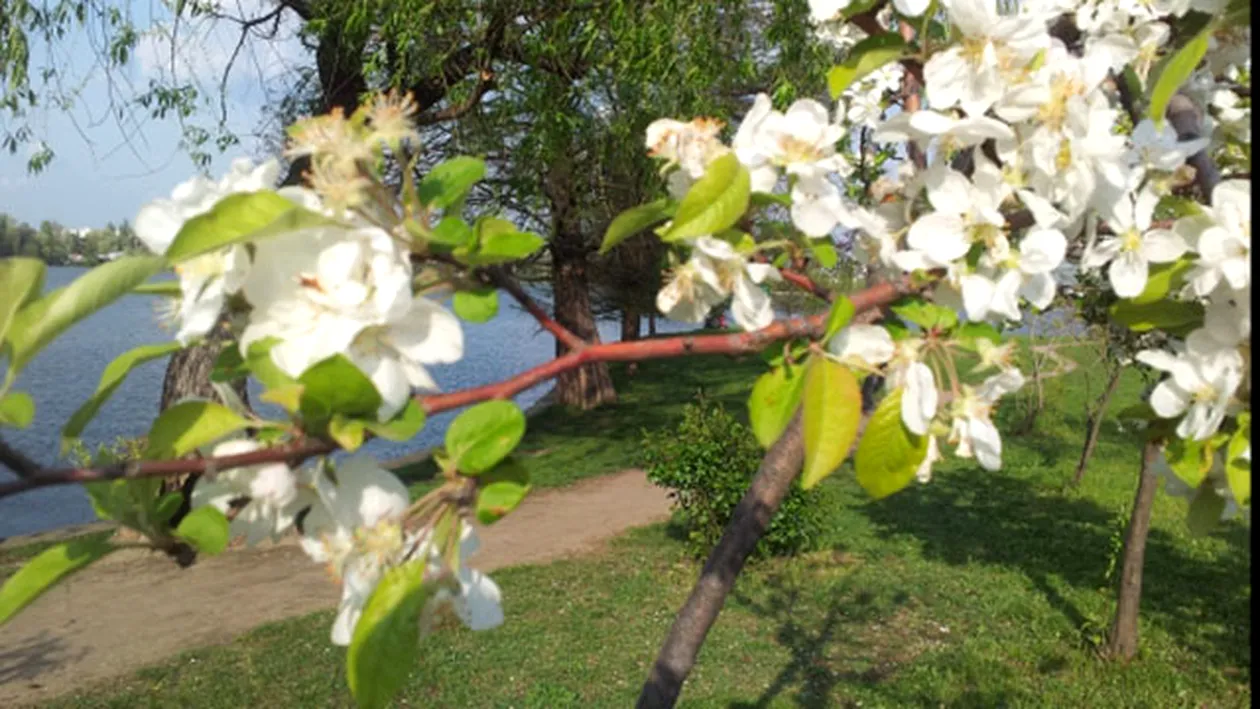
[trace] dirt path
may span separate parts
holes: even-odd
[[[38,702],[93,681],[128,673],[189,649],[228,642],[258,625],[335,606],[340,594],[321,566],[311,563],[293,542],[254,550],[236,551],[202,560],[184,571],[152,552],[119,552],[57,586],[0,629],[0,706]],[[538,563],[588,551],[628,529],[668,518],[669,508],[666,492],[650,484],[642,471],[632,470],[530,495],[515,512],[497,524],[481,530],[482,548],[472,559],[478,569],[491,570],[511,564]]]

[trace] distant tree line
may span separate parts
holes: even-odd
[[[102,229],[71,229],[51,221],[42,221],[36,228],[7,214],[0,213],[0,258],[12,256],[22,256],[41,259],[49,265],[93,265],[110,259],[115,255],[143,249],[130,224],[125,221],[120,224],[109,223]]]

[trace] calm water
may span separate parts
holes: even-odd
[[[82,322],[45,349],[20,376],[15,389],[29,392],[36,400],[35,422],[26,430],[5,429],[5,438],[45,465],[58,462],[59,427],[94,392],[102,369],[114,356],[137,346],[171,339],[157,326],[151,297],[127,296]],[[460,363],[433,368],[433,376],[446,391],[493,382],[552,358],[555,341],[505,296],[498,317],[485,324],[465,324],[466,356]],[[91,446],[121,436],[142,436],[156,415],[166,359],[145,363],[134,370],[84,432],[84,441]],[[95,520],[84,492],[75,485],[42,489],[0,500],[0,538]],[[371,441],[363,450],[385,459],[412,453],[438,443],[456,411],[432,417],[418,437],[406,442]],[[83,272],[83,268],[55,267],[48,270],[46,290],[62,287]],[[516,401],[526,407],[545,394],[549,384],[520,394]],[[617,322],[600,323],[601,336],[607,341],[618,338]],[[258,401],[256,386],[250,395],[260,413],[276,417],[282,412]],[[657,320],[660,331],[678,331],[687,326]],[[8,471],[0,468],[0,480],[12,479]]]

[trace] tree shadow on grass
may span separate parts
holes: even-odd
[[[919,689],[897,682],[899,672],[921,654],[942,645],[943,633],[929,621],[916,614],[910,594],[902,590],[877,595],[857,582],[842,580],[827,588],[825,608],[820,610],[815,602],[817,590],[772,573],[760,587],[750,592],[734,591],[733,602],[777,625],[775,639],[792,657],[756,700],[731,702],[728,709],[763,709],[788,692],[794,705],[807,709],[861,706],[861,701],[845,690],[859,687],[875,692],[895,706],[921,706],[998,707],[1008,705],[1020,691],[1015,674],[1002,667],[973,682],[961,698],[946,704],[937,697],[919,696]]]
[[[909,535],[920,541],[923,558],[960,566],[979,563],[1018,569],[1046,596],[1047,601],[1079,628],[1086,623],[1085,614],[1053,587],[1053,576],[1078,589],[1097,589],[1104,583],[1114,527],[1112,512],[1093,502],[1038,488],[1029,482],[1004,476],[957,473],[863,506],[862,510],[883,535]],[[1188,555],[1186,541],[1158,528],[1150,531],[1146,551],[1141,612],[1145,623],[1157,624],[1182,645],[1217,665],[1237,667],[1250,674],[1250,540],[1247,528],[1231,522],[1214,534],[1225,542],[1223,551],[1214,559]]]

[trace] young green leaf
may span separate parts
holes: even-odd
[[[300,409],[305,420],[316,425],[328,420],[333,414],[341,414],[347,417],[359,417],[374,416],[381,405],[381,398],[371,380],[342,355],[335,355],[310,366],[298,380],[303,387],[300,403]]]
[[[44,347],[57,336],[84,318],[112,303],[155,274],[166,264],[164,258],[153,256],[123,257],[96,267],[76,279],[66,286],[51,292],[25,305],[12,320],[8,336],[11,347],[10,366],[13,370],[19,370]]]
[[[26,428],[32,422],[35,411],[35,404],[30,395],[24,392],[10,392],[0,399],[0,426],[8,426],[18,428]]]
[[[995,345],[1001,344],[1001,333],[992,325],[987,323],[973,322],[966,322],[959,326],[955,332],[955,339],[961,347],[970,351],[977,351],[979,347],[976,340],[983,339]]]
[[[161,497],[156,504],[154,517],[157,522],[164,525],[169,522],[182,505],[184,500],[183,494],[178,491],[165,494]]]
[[[519,462],[509,457],[493,469],[481,475],[478,479],[478,493],[476,505],[476,515],[479,522],[486,525],[492,524],[516,508],[531,489],[529,473]]]
[[[918,297],[905,300],[891,307],[893,312],[903,320],[916,324],[925,329],[949,330],[958,324],[957,313],[952,309],[926,301]]]
[[[97,387],[91,397],[74,412],[62,430],[62,439],[75,439],[79,437],[86,426],[124,380],[134,367],[151,360],[166,356],[180,349],[178,341],[140,346],[130,350],[113,359],[104,369]],[[224,352],[233,352],[237,349],[229,347]]]
[[[1112,321],[1135,332],[1145,332],[1156,329],[1160,329],[1177,336],[1184,336],[1202,324],[1205,311],[1203,305],[1194,301],[1176,301],[1162,300],[1141,304],[1123,300],[1110,305],[1108,311]]]
[[[454,295],[452,301],[453,310],[458,317],[470,322],[486,322],[494,318],[498,311],[498,292],[496,288],[489,287],[468,291],[457,291]]]
[[[804,383],[802,421],[805,455],[801,483],[803,488],[809,489],[838,468],[847,456],[857,435],[861,414],[861,393],[856,377],[847,367],[822,357],[813,357],[807,365]]]
[[[630,208],[622,212],[609,224],[599,251],[600,254],[605,254],[623,241],[667,219],[674,213],[675,205],[666,197],[649,203]]]
[[[855,313],[855,308],[848,296],[839,296],[834,302],[829,313],[821,342],[827,343],[838,333],[850,323]]]
[[[1198,488],[1210,471],[1215,457],[1213,448],[1206,441],[1188,440],[1173,436],[1166,444],[1164,450],[1165,459],[1172,471],[1190,488]]]
[[[308,228],[337,223],[333,219],[305,208],[271,190],[231,194],[221,199],[208,211],[185,222],[164,254],[171,263],[178,263],[238,243],[263,239]]]
[[[1152,86],[1148,111],[1148,116],[1157,126],[1162,128],[1167,107],[1172,97],[1191,75],[1206,54],[1214,25],[1210,25],[1204,28],[1179,50],[1166,62]]]
[[[252,342],[249,346],[244,359],[249,372],[256,378],[268,389],[279,389],[296,385],[298,381],[287,374],[276,365],[270,354],[271,349],[282,340],[275,337],[268,337]]]
[[[20,309],[33,299],[39,296],[42,289],[46,268],[44,263],[39,259],[13,257],[0,259],[0,348],[1,350],[11,324]]]
[[[481,403],[464,411],[451,424],[446,433],[445,446],[448,454],[461,472],[474,475],[491,469],[502,460],[516,447],[524,433],[526,424],[524,415],[516,404],[510,401],[493,400]]]
[[[466,156],[458,156],[444,161],[435,166],[423,179],[419,185],[417,194],[421,203],[429,207],[445,209],[459,202],[477,181],[481,180],[487,170],[483,160]]]
[[[902,389],[898,388],[887,395],[874,410],[856,450],[854,460],[856,479],[872,498],[880,499],[901,490],[911,482],[927,454],[929,442],[928,437],[916,435],[907,429],[901,419],[901,405]]]
[[[825,269],[830,269],[835,267],[838,261],[838,255],[834,244],[828,239],[815,240],[810,242],[810,249],[816,263],[821,267]]]
[[[1178,289],[1183,285],[1186,275],[1195,266],[1195,262],[1192,258],[1182,257],[1172,263],[1150,264],[1147,283],[1142,293],[1130,299],[1130,303],[1136,306],[1147,305],[1162,301],[1172,292]]]
[[[1187,525],[1191,533],[1196,536],[1204,536],[1210,533],[1218,524],[1226,505],[1226,500],[1216,493],[1215,489],[1210,483],[1200,488],[1197,495],[1190,503],[1187,516]]]
[[[235,432],[249,427],[252,423],[221,404],[202,400],[185,400],[170,407],[161,413],[152,425],[147,437],[147,445],[144,455],[146,459],[178,458]]]
[[[419,641],[421,613],[437,589],[434,585],[425,583],[426,561],[415,561],[387,570],[368,599],[356,624],[346,658],[347,681],[360,709],[379,709],[387,705],[404,683],[416,661]]]
[[[492,217],[485,217],[478,220],[475,228],[477,239],[477,248],[475,252],[462,255],[463,260],[470,265],[491,265],[519,260],[532,254],[542,247],[545,243],[542,237],[531,233],[517,231],[515,225],[503,219]],[[458,251],[456,256],[462,256]]]
[[[356,450],[363,444],[365,436],[365,427],[361,420],[348,418],[342,414],[336,413],[331,416],[328,427],[328,434],[335,442],[348,452],[352,452]]]
[[[365,428],[376,436],[393,441],[404,441],[413,438],[423,428],[426,418],[424,409],[411,398],[400,412],[387,422],[378,422],[373,418],[362,421]]]
[[[765,448],[769,448],[780,436],[799,406],[805,380],[803,367],[786,363],[758,377],[749,397],[748,403],[750,424],[759,443]]]
[[[62,578],[105,556],[117,548],[99,537],[88,537],[55,545],[30,560],[0,587],[0,624],[5,623],[24,607]]]
[[[210,373],[210,381],[215,382],[230,382],[247,376],[249,372],[249,367],[238,346],[232,344],[221,349],[214,362]]]
[[[175,536],[189,543],[200,553],[210,556],[216,555],[225,550],[230,539],[229,522],[223,512],[212,506],[208,505],[191,510],[180,522],[175,531]]]
[[[889,32],[869,36],[855,44],[850,51],[847,59],[841,64],[832,68],[827,77],[829,91],[832,98],[836,99],[855,81],[889,63],[907,56],[910,50],[905,40],[897,33]]]
[[[177,280],[164,280],[153,282],[140,284],[133,289],[132,293],[140,295],[149,295],[169,297],[180,297],[182,293],[180,282]]]
[[[671,225],[661,238],[667,242],[717,233],[734,226],[748,209],[751,185],[749,173],[733,152],[729,152],[711,161],[704,175],[691,187],[678,207]]]
[[[449,248],[464,247],[469,245],[473,240],[475,235],[472,227],[459,217],[447,216],[441,220],[428,236],[429,241]]]

